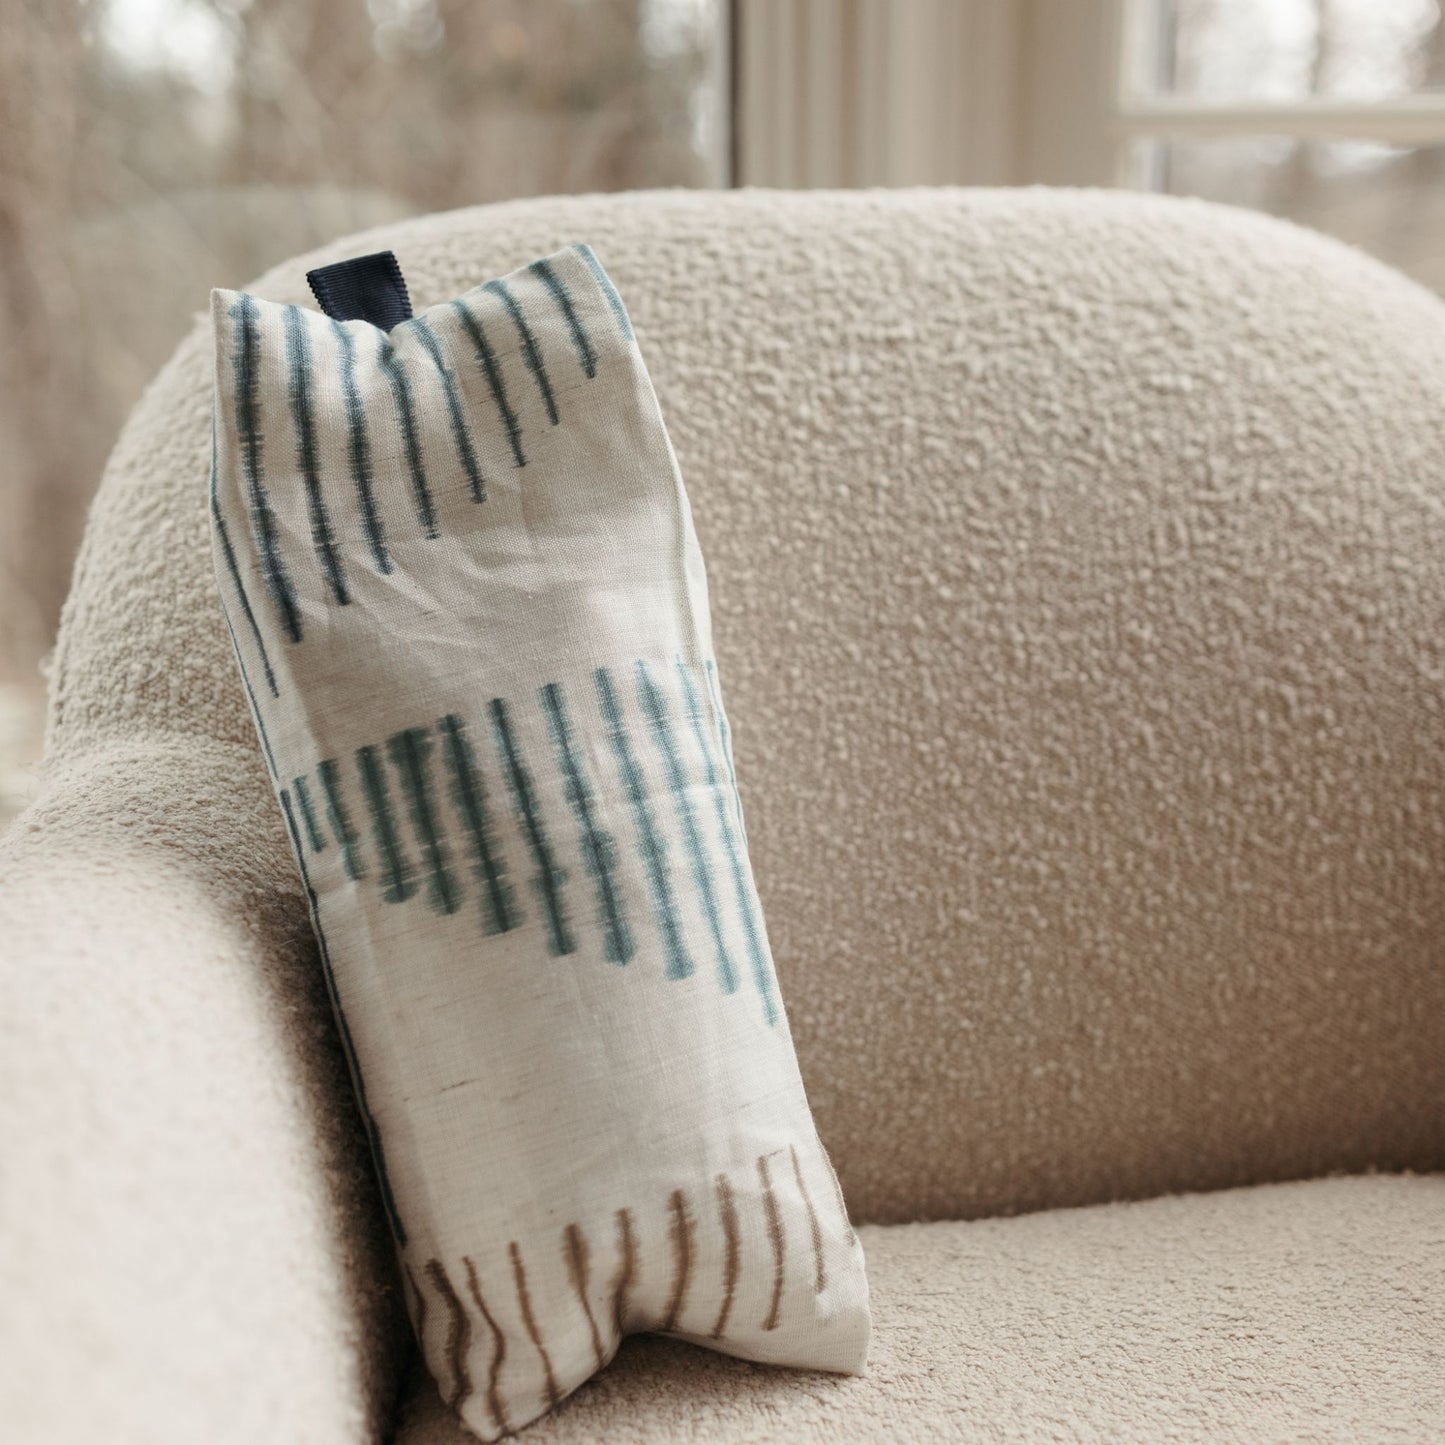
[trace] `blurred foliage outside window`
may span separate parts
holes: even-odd
[[[240,286],[274,263],[350,231],[419,213],[531,194],[719,183],[720,0],[0,0],[0,404],[0,684],[31,678],[51,638],[85,512],[109,448],[130,407],[217,285]]]

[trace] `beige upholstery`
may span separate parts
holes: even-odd
[[[1348,1171],[1445,1168],[1445,307],[1401,278],[1330,242],[1242,213],[1139,197],[1033,191],[639,196],[524,202],[406,223],[279,269],[258,290],[302,300],[307,264],[392,245],[423,305],[572,240],[590,240],[626,295],[687,477],[705,552],[751,841],[804,1076],[855,1214],[867,1222],[963,1218]],[[296,887],[216,605],[206,538],[210,342],[199,327],[136,410],[97,499],[58,651],[44,792],[0,847],[0,1285],[0,1416],[20,1442],[356,1443],[385,1431],[407,1357],[387,1257]],[[1327,1437],[1337,1419],[1385,1410],[1406,1440],[1441,1402],[1421,1385],[1421,1360],[1442,1349],[1439,1275],[1385,1296],[1376,1275],[1424,1260],[1437,1182],[1327,1184],[936,1231],[871,1232],[881,1353],[856,1418],[824,1397],[800,1426],[846,1441],[951,1431],[1027,1440],[1161,1437],[1151,1389],[1178,1406],[1164,1439]],[[596,1389],[601,1401],[683,1389],[658,1347],[632,1350]],[[1178,1255],[1181,1317],[1110,1303],[1151,1298],[1132,1240],[1146,1259]],[[1263,1331],[1284,1305],[1319,1326],[1292,1352]],[[735,1438],[792,1439],[764,1395]],[[1260,1351],[1231,1355],[1229,1299]],[[704,1361],[694,1389],[726,1392],[730,1366]],[[1270,1391],[1280,1408],[1267,1430],[1245,1425]],[[1392,1335],[1396,1293],[1418,1327]],[[1118,1348],[1087,1361],[1100,1330]]]
[[[864,1228],[875,1293],[876,1332],[868,1376],[857,1380],[774,1371],[654,1338],[630,1341],[610,1370],[526,1436],[535,1445],[670,1445],[675,1442],[906,1445],[1016,1441],[1111,1445],[1121,1441],[1363,1442],[1439,1440],[1444,1420],[1445,1177],[1316,1181],[977,1222]],[[414,1380],[397,1445],[467,1445],[427,1379]]]

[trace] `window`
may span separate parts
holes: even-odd
[[[726,0],[84,0],[8,7],[0,18],[0,324],[7,341],[0,362],[0,449],[8,460],[0,498],[0,680],[15,657],[26,670],[49,640],[85,505],[122,418],[216,285],[240,285],[273,264],[344,233],[413,214],[527,194],[721,182]]]
[[[528,194],[720,183],[724,178],[725,0],[58,0],[0,7],[0,456],[0,824],[15,805],[21,773],[12,760],[33,755],[40,687],[36,663],[50,643],[87,504],[119,427],[144,385],[205,306],[211,285],[239,286],[277,262],[343,234],[414,214]]]
[[[1123,181],[1173,193],[1201,196],[1281,214],[1360,245],[1445,293],[1445,27],[1437,0],[1130,0],[1121,30],[1121,88],[1117,120]]]
[[[1198,196],[1278,213],[1361,245],[1445,293],[1445,29],[1439,0],[782,0],[734,0],[738,37],[736,82],[739,180],[768,185],[1028,184],[1122,185]]]

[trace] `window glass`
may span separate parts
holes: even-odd
[[[1356,244],[1409,273],[1432,288],[1445,294],[1445,145],[1405,148],[1370,143],[1302,141],[1276,136],[1151,141],[1152,167],[1159,189],[1253,208],[1283,216]]]
[[[1445,30],[1437,0],[1156,0],[1159,24],[1158,81],[1161,90],[1187,98],[1210,101],[1283,102],[1314,97],[1358,101],[1380,100],[1418,92],[1445,90]]]

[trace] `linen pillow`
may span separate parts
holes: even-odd
[[[212,295],[217,377],[211,502],[217,578],[263,750],[289,830],[409,1290],[413,1324],[444,1399],[487,1441],[534,1420],[606,1364],[624,1334],[653,1329],[754,1360],[840,1371],[861,1370],[870,1330],[862,1255],[804,1097],[751,873],[712,646],[705,573],[678,467],[625,308],[590,249],[579,245],[384,329],[223,290]]]

